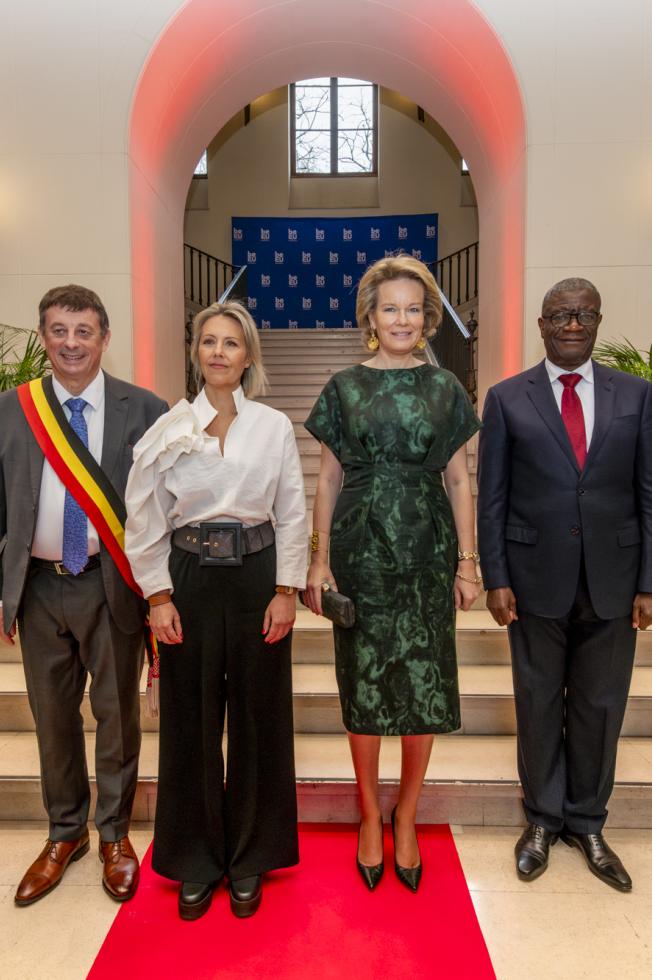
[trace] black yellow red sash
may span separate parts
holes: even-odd
[[[89,518],[123,578],[130,588],[139,595],[143,595],[133,576],[124,548],[125,506],[101,467],[71,427],[52,388],[44,385],[42,378],[20,385],[16,390],[22,410],[42,452],[66,488]]]
[[[124,548],[126,512],[124,504],[101,467],[71,427],[52,388],[43,384],[43,379],[37,379],[19,386],[16,390],[19,402],[32,432],[45,457],[64,485],[89,518],[127,585],[138,595],[142,597],[142,592],[134,578]],[[155,717],[158,712],[158,695],[155,689],[159,675],[158,645],[146,618],[145,624],[145,643],[149,666],[147,696],[149,711]]]

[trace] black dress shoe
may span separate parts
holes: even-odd
[[[540,876],[548,868],[549,848],[558,841],[558,835],[537,824],[529,823],[515,846],[516,864],[518,877],[524,881],[531,881]]]
[[[191,921],[199,918],[207,912],[211,904],[213,892],[218,883],[207,883],[183,882],[180,887],[178,899],[178,907],[180,918]]]
[[[413,892],[417,892],[422,875],[422,866],[421,862],[415,867],[411,868],[400,866],[397,862],[395,857],[394,862],[395,872],[398,880]],[[395,821],[397,805],[392,809],[391,818],[391,822],[394,851],[396,851]]]
[[[601,834],[580,834],[565,830],[560,835],[563,841],[570,847],[576,847],[581,851],[591,872],[605,883],[623,892],[630,892],[632,888],[632,881],[619,858],[606,842]]]
[[[262,876],[260,874],[230,882],[230,899],[231,909],[234,915],[241,918],[252,916],[258,909],[261,903],[262,895]]]
[[[362,864],[359,859],[360,824],[358,834],[358,851],[356,855],[356,862],[357,868],[365,884],[370,891],[373,891],[383,876],[384,868],[384,861],[372,866]],[[383,831],[382,815],[380,819],[381,833],[381,840]]]

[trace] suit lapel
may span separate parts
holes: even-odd
[[[579,467],[565,427],[558,408],[544,361],[543,361],[533,369],[528,378],[527,393],[540,416],[555,438],[564,454],[577,473],[579,473]]]
[[[594,383],[594,426],[586,461],[585,470],[590,465],[597,454],[609,428],[613,417],[615,388],[613,383],[611,370],[593,361]]]
[[[111,480],[115,469],[123,451],[124,441],[124,433],[128,411],[128,398],[116,394],[113,378],[105,372],[105,409],[103,443],[101,465],[107,477]]]

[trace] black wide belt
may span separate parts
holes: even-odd
[[[271,520],[261,524],[246,528],[239,522],[203,522],[198,527],[188,526],[176,529],[172,535],[172,542],[174,546],[187,552],[197,554],[201,565],[241,565],[243,555],[256,553],[273,544],[275,538],[274,529]]]
[[[68,570],[62,561],[55,561],[47,560],[35,557],[31,557],[31,564],[37,567],[53,571],[60,575],[72,575],[73,573]],[[84,567],[78,574],[81,574],[99,567],[101,563],[99,553],[90,557]]]

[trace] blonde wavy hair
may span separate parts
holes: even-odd
[[[369,317],[377,307],[379,287],[385,282],[401,279],[408,279],[419,283],[424,288],[424,336],[430,337],[434,336],[442,320],[442,304],[439,289],[433,275],[424,263],[409,255],[402,254],[381,259],[366,270],[359,284],[356,302],[356,318],[358,327],[361,331],[365,345],[373,333]]]
[[[229,317],[239,324],[242,329],[247,356],[252,363],[244,370],[241,381],[243,391],[246,397],[252,399],[268,391],[268,381],[262,359],[262,354],[258,330],[254,321],[247,309],[238,301],[228,301],[224,303],[216,303],[196,314],[193,320],[190,356],[198,388],[201,387],[203,379],[199,366],[198,351],[204,325],[209,319],[220,315]]]

